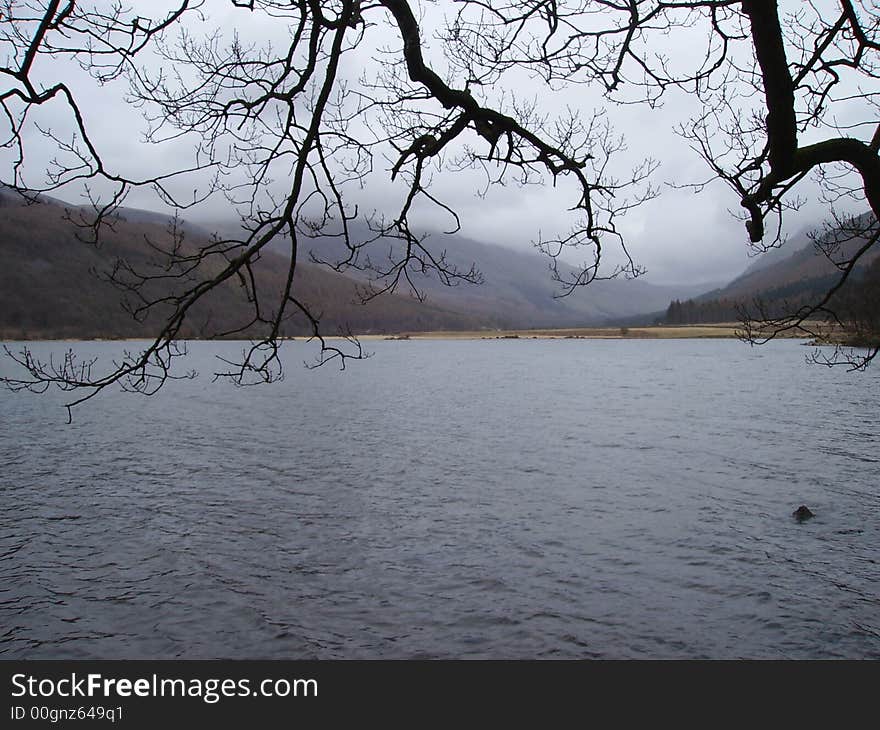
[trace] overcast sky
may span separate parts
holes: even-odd
[[[627,214],[619,223],[635,260],[648,270],[647,280],[658,284],[720,282],[738,275],[750,262],[744,226],[730,214],[740,206],[730,190],[719,184],[709,186],[700,194],[667,186],[699,181],[708,177],[704,162],[671,130],[676,122],[683,121],[694,108],[693,99],[673,91],[659,110],[642,106],[608,107],[615,129],[626,137],[629,149],[621,161],[621,175],[625,175],[627,165],[649,155],[661,163],[654,180],[662,195]],[[463,236],[525,250],[538,236],[564,232],[568,221],[566,209],[572,202],[571,191],[562,188],[505,186],[491,189],[485,197],[475,195],[482,187],[482,179],[472,174],[448,172],[435,178],[433,191],[460,213]],[[153,174],[159,169],[170,169],[189,154],[190,144],[185,141],[158,147],[141,144],[139,130],[143,128],[140,112],[124,102],[124,86],[118,83],[99,88],[87,81],[87,76],[68,64],[49,61],[43,68],[45,74],[63,74],[77,90],[89,126],[105,158],[131,175]],[[272,38],[283,43],[284,31],[277,21],[260,14],[235,10],[227,0],[208,0],[205,20],[191,25],[198,32],[220,27],[226,33],[235,29],[256,43]],[[535,98],[548,112],[572,105],[587,112],[607,105],[599,94],[582,86],[553,95],[538,82],[518,81],[517,93]],[[371,183],[360,195],[361,209],[385,209],[396,193],[388,184],[388,165],[381,159]],[[793,234],[820,221],[823,208],[814,200],[808,200],[802,212],[789,220],[789,231]],[[184,216],[199,221],[230,218],[229,205],[220,198]],[[131,206],[162,210],[148,191],[135,191],[126,203]],[[356,79],[363,65],[371,64],[369,46],[365,46],[365,56],[347,58],[345,73]],[[427,229],[447,227],[449,220],[430,210],[418,220]],[[53,118],[59,105],[40,110],[36,118],[46,126],[62,123]],[[394,44],[397,39],[386,30],[378,30],[371,45]],[[425,19],[425,35],[431,35],[436,21],[436,7]],[[438,59],[435,42],[428,58]],[[577,254],[568,260],[578,264]]]

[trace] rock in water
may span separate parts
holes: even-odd
[[[804,505],[800,505],[792,514],[798,521],[803,521],[814,517],[814,513],[810,509]]]

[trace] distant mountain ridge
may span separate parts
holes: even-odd
[[[438,237],[432,242],[437,249],[445,249],[448,262],[466,270],[474,263],[486,279],[484,284],[447,287],[431,277],[416,277],[418,287],[428,296],[424,303],[404,293],[382,296],[362,307],[358,293],[364,282],[363,274],[349,269],[344,276],[322,266],[300,262],[295,283],[299,295],[320,313],[324,332],[395,333],[411,331],[597,326],[622,317],[659,309],[674,296],[695,296],[702,287],[662,287],[638,280],[597,281],[565,298],[557,298],[558,286],[552,280],[546,258],[534,251],[524,252],[454,236]],[[38,204],[28,205],[15,192],[0,190],[0,259],[4,263],[0,279],[0,337],[143,337],[155,331],[157,319],[136,323],[121,307],[121,292],[89,272],[107,271],[119,257],[136,266],[148,265],[149,254],[143,244],[144,236],[167,237],[172,218],[161,213],[121,207],[101,249],[76,241],[76,227],[65,219],[65,208],[75,212],[78,207],[44,195]],[[230,282],[197,307],[182,336],[210,336],[209,330],[236,327],[247,317],[247,303],[240,289]],[[280,241],[262,253],[257,269],[261,288],[280,292],[287,266],[284,242]],[[216,227],[221,235],[239,235],[235,227],[175,221],[191,242],[207,241]],[[304,241],[303,248],[325,259],[343,256],[343,243],[331,238]],[[295,318],[286,324],[286,334],[308,334],[307,322]]]
[[[419,291],[427,296],[427,300],[445,308],[464,311],[484,319],[488,326],[499,328],[550,328],[605,325],[621,318],[657,310],[666,306],[671,297],[693,297],[705,291],[706,285],[661,286],[650,283],[644,279],[595,281],[565,297],[559,297],[560,287],[552,278],[547,257],[534,250],[521,251],[508,246],[475,241],[460,235],[433,234],[427,242],[433,252],[444,253],[446,265],[468,272],[473,265],[482,275],[483,283],[479,285],[463,283],[453,287],[446,286],[432,273],[425,275],[412,272],[412,278]],[[349,252],[341,238],[329,237],[302,240],[301,249],[322,261],[335,262],[344,260]],[[364,248],[361,255],[381,260],[394,250],[395,242],[382,239]],[[354,244],[371,239],[373,234],[363,224],[354,223],[349,226]],[[361,281],[367,281],[371,274],[350,268],[343,273]],[[561,274],[575,276],[575,268],[560,261],[559,267]],[[276,252],[284,252],[289,243],[279,240],[270,244]],[[234,225],[228,224],[217,231],[223,235],[235,234]]]
[[[753,255],[751,262],[738,278],[749,275],[773,265],[784,261],[813,244],[806,233],[802,232],[777,247],[771,247],[767,250]]]
[[[159,328],[158,315],[137,322],[123,307],[124,294],[98,274],[111,270],[118,258],[143,271],[155,265],[143,237],[159,240],[168,239],[168,218],[126,210],[104,234],[100,248],[76,239],[77,228],[65,217],[65,208],[58,200],[27,204],[18,196],[0,190],[0,339],[73,338],[125,338],[154,336]],[[485,322],[464,312],[447,310],[435,304],[418,302],[410,297],[387,295],[360,306],[357,282],[319,267],[303,263],[294,282],[298,296],[320,314],[323,333],[412,331],[440,329],[479,329]],[[230,279],[192,309],[180,334],[184,337],[206,337],[243,327],[253,315],[245,293],[237,283]],[[281,293],[286,278],[287,261],[276,253],[264,252],[255,267],[259,288],[268,295]],[[301,314],[284,321],[283,335],[310,335],[310,325]],[[159,282],[151,287],[151,298],[174,294],[174,284]],[[259,326],[252,326],[238,336],[259,336]],[[187,227],[194,238],[202,231],[197,227]]]
[[[757,261],[725,286],[686,300],[673,300],[664,315],[658,317],[669,324],[703,323],[735,320],[739,318],[742,310],[755,310],[759,305],[774,316],[817,301],[840,279],[842,272],[805,234],[778,250],[772,250],[762,255],[770,258],[758,266]],[[843,261],[853,257],[866,240],[865,235],[845,234],[832,229],[826,233],[827,241],[834,241],[836,245],[833,254],[836,261]],[[880,254],[880,250],[875,246],[861,257],[851,278],[853,282],[858,281],[865,271]],[[853,219],[852,230],[867,232],[875,230],[876,222],[872,214],[867,213]]]

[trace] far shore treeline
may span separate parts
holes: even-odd
[[[662,318],[656,321],[666,325],[689,325],[737,321],[747,318],[780,318],[820,302],[824,295],[841,278],[839,273],[796,281],[780,286],[755,292],[752,296],[707,296],[684,300],[673,299]],[[876,257],[866,266],[855,270],[846,284],[827,301],[826,308],[847,332],[842,338],[847,344],[868,346],[880,342],[880,257]]]

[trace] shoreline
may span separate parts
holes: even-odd
[[[692,325],[665,325],[621,327],[541,328],[525,329],[406,331],[391,333],[360,333],[352,336],[362,341],[459,340],[505,340],[560,339],[600,340],[619,339],[742,339],[742,326],[738,323],[720,323]],[[0,336],[0,342],[152,342],[152,338],[109,338],[33,337],[25,338]],[[243,342],[253,342],[248,338],[233,339],[180,338],[180,342],[194,341]],[[315,338],[306,335],[279,337],[279,341],[308,341]],[[787,339],[809,339],[805,333],[794,333],[778,336]],[[345,335],[324,335],[324,340],[343,340]]]
[[[464,340],[539,339],[691,339],[717,338],[738,339],[739,324],[724,323],[715,325],[651,326],[637,327],[600,327],[512,329],[496,330],[407,332],[396,335],[368,335],[363,338],[376,339],[428,339],[445,340],[449,339]]]

